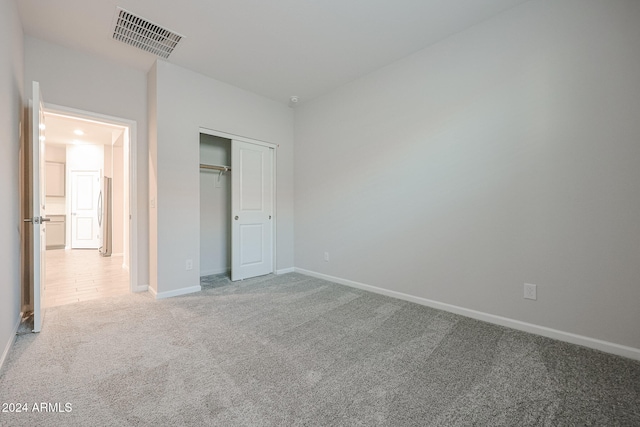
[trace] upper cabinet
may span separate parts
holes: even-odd
[[[50,196],[65,197],[65,164],[57,162],[46,162],[46,196]]]

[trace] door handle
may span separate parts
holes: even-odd
[[[237,216],[235,216],[234,219],[237,220],[240,218]]]
[[[102,191],[100,191],[99,195],[97,209],[96,207],[97,212],[96,212],[98,220],[98,225],[101,226],[103,216],[103,212],[102,203],[103,203],[102,196]]]
[[[50,218],[42,217],[41,216],[39,217],[27,218],[22,221],[27,222],[29,222],[35,224],[40,224],[44,222],[50,222],[51,220]]]

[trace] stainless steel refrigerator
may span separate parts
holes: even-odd
[[[98,223],[101,230],[101,244],[98,252],[103,256],[111,256],[112,252],[112,178],[106,177],[103,178],[103,185],[98,200]]]

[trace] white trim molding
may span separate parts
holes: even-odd
[[[201,291],[201,286],[197,285],[192,287],[184,288],[168,291],[157,293],[153,288],[149,287],[149,290],[152,294],[156,300],[184,295]]]
[[[295,272],[347,286],[411,302],[460,315],[482,321],[566,342],[602,351],[608,353],[640,361],[640,349],[626,346],[601,340],[554,329],[466,308],[436,301],[399,292],[377,287],[354,281],[299,268],[295,268]]]
[[[137,287],[132,290],[132,292],[137,293],[151,291],[151,288],[147,285],[138,285]],[[155,294],[156,293],[152,292],[154,295],[155,297]]]
[[[275,271],[275,274],[278,275],[290,273],[296,272],[296,271],[295,267],[289,267],[291,268],[280,269]]]
[[[0,371],[2,370],[5,361],[15,342],[17,333],[24,313],[20,312],[19,316],[8,341],[0,358]]]
[[[279,145],[269,142],[237,135],[217,130],[202,127],[199,128],[200,133],[232,140],[236,140],[253,144],[265,146],[276,149]]]

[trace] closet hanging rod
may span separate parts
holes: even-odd
[[[231,171],[231,168],[227,166],[211,165],[204,164],[200,164],[200,168],[203,169],[216,170],[220,171],[225,172]]]

